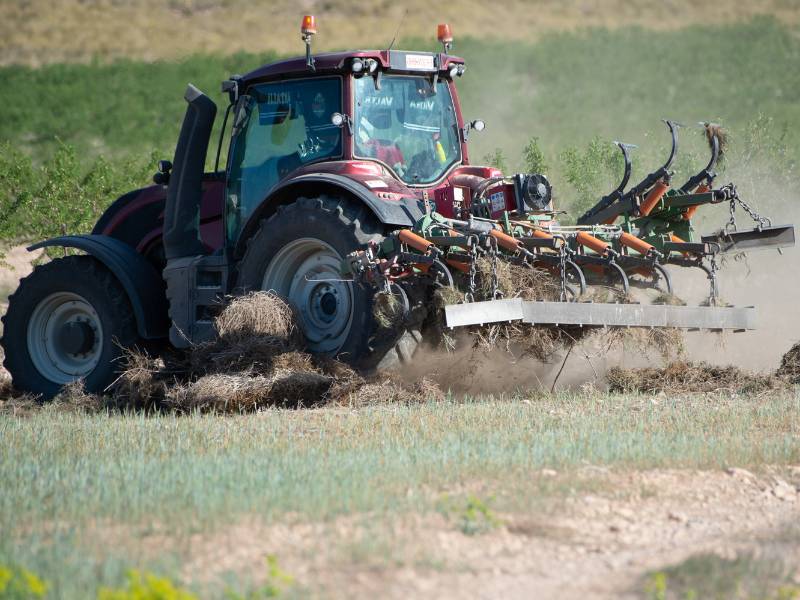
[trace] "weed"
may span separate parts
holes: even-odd
[[[280,597],[288,589],[294,585],[294,580],[293,576],[286,572],[279,566],[277,558],[273,555],[266,556],[266,578],[263,584],[251,591],[243,595],[229,590],[225,593],[228,600],[263,600]]]
[[[0,600],[32,600],[44,597],[48,589],[48,585],[34,573],[24,568],[16,566],[11,566],[0,564]]]
[[[125,587],[119,588],[100,588],[97,595],[97,600],[197,600],[197,596],[182,588],[177,586],[167,578],[148,573],[142,573],[136,570],[130,570],[127,575],[127,583]]]
[[[470,536],[485,533],[502,524],[488,505],[491,500],[484,500],[473,494],[469,494],[463,502],[453,499],[445,495],[439,500],[438,509],[445,515],[455,516],[460,532]]]
[[[663,572],[659,571],[659,572],[654,573],[649,577],[645,587],[646,592],[651,600],[666,600],[667,586],[667,575]]]
[[[494,515],[487,502],[471,494],[467,499],[467,502],[460,516],[460,529],[466,535],[473,535],[483,533],[495,528],[500,524],[500,520]]]

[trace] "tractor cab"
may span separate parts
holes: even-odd
[[[224,85],[227,90],[242,90],[231,95],[233,118],[226,187],[226,237],[234,246],[249,219],[280,184],[298,175],[321,171],[341,174],[356,181],[375,181],[377,177],[394,180],[398,189],[433,187],[466,158],[465,142],[453,79],[464,72],[463,60],[443,54],[397,52],[389,50],[324,54],[315,57],[313,72],[302,58],[271,64]]]

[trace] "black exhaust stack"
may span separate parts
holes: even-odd
[[[216,104],[195,86],[188,84],[184,97],[188,104],[174,155],[173,168],[169,183],[164,218],[163,243],[166,259],[171,259],[205,254],[205,249],[200,238],[200,208],[202,196],[202,182],[208,145],[217,110]]]

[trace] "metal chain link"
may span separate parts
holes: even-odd
[[[710,257],[710,270],[709,275],[710,287],[709,306],[716,306],[718,298],[717,275],[718,266],[717,261],[717,255],[715,251]]]
[[[502,293],[499,289],[499,281],[497,271],[498,252],[496,238],[488,238],[489,251],[491,256],[490,264],[491,266],[491,274],[492,296],[493,300],[502,297]]]
[[[727,184],[723,189],[730,200],[729,210],[730,218],[728,222],[725,226],[725,232],[738,230],[735,216],[736,206],[738,203],[746,213],[757,223],[759,229],[771,225],[771,220],[767,217],[763,217],[739,197],[737,190],[733,184]]]
[[[560,301],[567,301],[566,266],[566,258],[567,256],[566,249],[562,247],[560,253],[560,288],[561,286],[560,295]]]
[[[470,262],[469,273],[468,290],[465,296],[465,302],[474,302],[475,297],[476,285],[475,279],[476,277],[476,264],[478,256],[478,245],[479,241],[477,237],[473,235],[468,237],[468,244],[470,251]]]

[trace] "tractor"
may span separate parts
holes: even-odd
[[[221,83],[227,101],[212,170],[206,170],[217,105],[191,83],[185,91],[186,110],[172,161],[160,161],[153,185],[125,194],[110,205],[88,235],[68,235],[36,243],[28,249],[63,247],[71,252],[35,268],[10,298],[3,329],[5,364],[16,388],[51,399],[67,383],[81,379],[89,392],[102,392],[116,379],[126,347],[186,349],[214,338],[214,319],[232,296],[255,290],[272,290],[293,305],[308,351],[341,359],[363,371],[387,368],[411,359],[433,314],[432,293],[441,288],[457,289],[456,300],[445,307],[446,326],[460,327],[515,320],[534,325],[673,327],[739,330],[753,328],[753,308],[714,306],[715,284],[708,306],[696,307],[585,301],[587,289],[597,282],[626,291],[637,278],[668,293],[672,291],[667,265],[701,266],[715,283],[717,253],[736,247],[732,236],[692,241],[686,215],[700,204],[738,201],[731,189],[712,190],[710,172],[676,194],[669,194],[669,164],[625,194],[631,163],[627,162],[624,183],[574,226],[559,225],[547,176],[533,173],[506,176],[496,168],[470,164],[468,137],[485,126],[481,120],[464,120],[455,84],[465,73],[464,60],[450,54],[453,37],[447,24],[438,26],[441,53],[388,50],[312,54],[311,40],[317,29],[314,17],[305,16],[300,27],[306,55],[269,64]],[[486,294],[476,289],[476,264],[483,259],[491,265],[506,261],[554,281],[554,296],[541,299],[504,298],[494,284]],[[749,244],[784,246],[794,243],[791,225],[776,233],[768,222],[761,222],[746,236]],[[401,324],[388,331],[377,324],[373,307],[380,294],[387,294],[401,306]],[[647,221],[646,236],[640,236],[635,219]],[[223,143],[228,143],[227,164],[219,165]],[[672,222],[679,224],[683,239],[673,232]],[[612,224],[622,214],[624,225]]]

